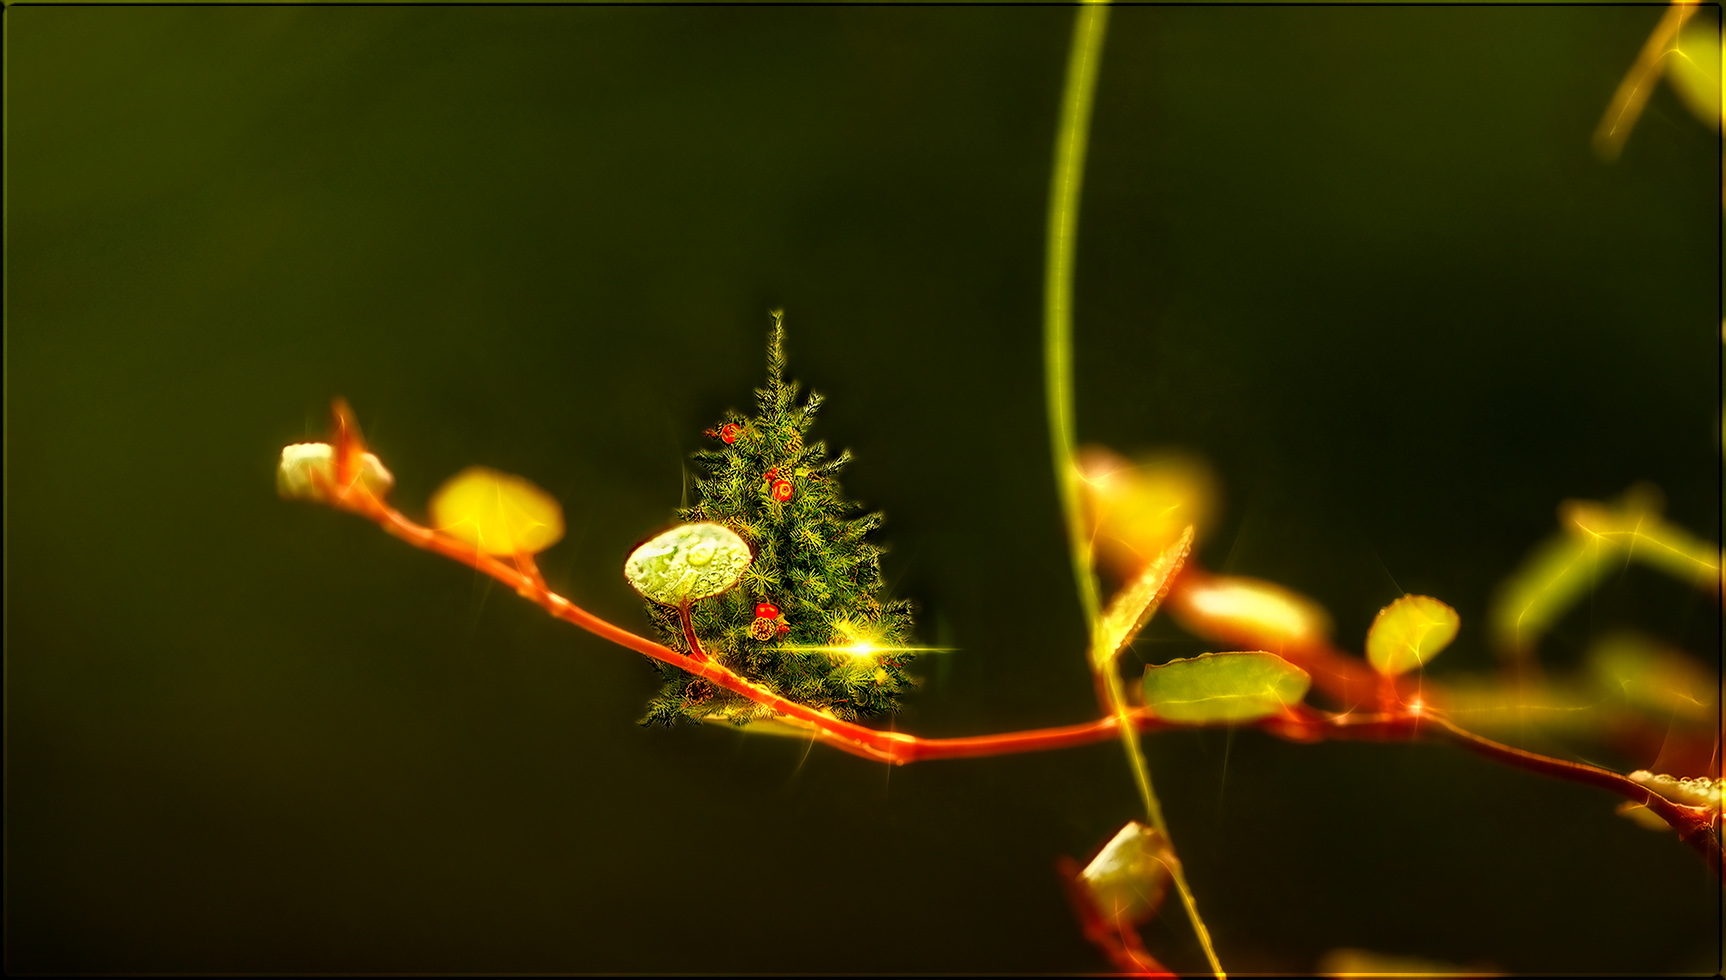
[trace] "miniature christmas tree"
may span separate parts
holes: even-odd
[[[782,696],[849,720],[894,711],[902,692],[916,683],[904,670],[912,655],[902,646],[912,623],[909,600],[883,601],[878,546],[865,539],[883,520],[844,497],[836,474],[851,459],[848,451],[829,459],[824,442],[805,443],[805,436],[823,399],[814,393],[797,405],[798,385],[784,379],[783,315],[776,311],[769,339],[767,387],[757,390],[757,413],[751,417],[731,410],[707,435],[722,445],[693,453],[698,503],[677,512],[681,521],[718,523],[740,534],[755,553],[737,588],[691,606],[692,627],[703,652],[734,672]],[[653,661],[665,680],[661,693],[651,701],[643,724],[723,718],[742,725],[767,714],[762,706],[669,664]],[[680,652],[691,653],[677,609],[651,601],[647,609],[662,643]]]

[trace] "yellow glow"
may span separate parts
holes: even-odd
[[[1077,457],[1078,482],[1095,548],[1100,558],[1124,575],[1132,575],[1178,540],[1190,524],[1201,538],[1215,510],[1216,482],[1208,466],[1199,458],[1171,452],[1146,455],[1132,462],[1103,447],[1086,446]]]
[[[1589,539],[1626,548],[1630,557],[1680,578],[1693,579],[1706,588],[1720,579],[1721,557],[1719,550],[1664,521],[1648,500],[1631,497],[1620,509],[1590,501],[1567,501],[1561,509],[1561,516],[1572,532]]]
[[[785,644],[780,649],[794,652],[840,654],[861,658],[882,655],[894,655],[902,653],[922,653],[953,652],[958,648],[925,646],[893,645],[881,645],[870,643],[849,643],[851,644],[823,645]]]
[[[1235,588],[1204,590],[1193,597],[1192,604],[1199,612],[1213,616],[1226,616],[1239,620],[1250,621],[1256,627],[1267,632],[1285,634],[1301,634],[1307,631],[1307,623],[1300,611],[1275,596],[1252,590]]]
[[[1328,637],[1331,621],[1321,606],[1304,596],[1269,582],[1245,577],[1215,576],[1187,584],[1175,594],[1170,610],[1183,627],[1199,636],[1271,649],[1321,642]]]
[[[482,467],[470,467],[444,483],[434,494],[430,504],[432,523],[441,531],[472,544],[485,553],[497,555],[532,554],[551,546],[563,536],[564,526],[560,505],[549,494],[525,479]]]
[[[1717,24],[1692,22],[1681,31],[1667,59],[1666,70],[1668,81],[1699,120],[1718,130],[1722,120],[1722,49],[1719,41]]]
[[[1672,829],[1662,818],[1648,809],[1645,805],[1626,800],[1616,806],[1614,812],[1628,818],[1645,829],[1659,831],[1668,831]]]
[[[1722,584],[1720,549],[1663,520],[1659,490],[1641,483],[1611,503],[1582,500],[1567,500],[1560,508],[1560,523],[1564,530],[1536,547],[1518,570],[1501,585],[1490,620],[1496,643],[1505,652],[1521,656],[1531,652],[1548,626],[1564,614],[1606,574],[1624,560],[1634,560],[1719,595]]]
[[[1508,680],[1501,676],[1475,676],[1450,674],[1445,677],[1442,705],[1447,715],[1463,721],[1469,728],[1485,732],[1527,735],[1530,731],[1586,733],[1599,731],[1605,717],[1601,712],[1606,702],[1598,691],[1566,679]]]
[[[1685,22],[1696,9],[1693,4],[1675,3],[1670,6],[1645,43],[1637,58],[1626,73],[1598,125],[1594,137],[1595,150],[1606,160],[1616,159],[1638,118],[1646,101],[1662,74]]]
[[[1317,975],[1327,977],[1358,977],[1371,978],[1394,977],[1424,977],[1447,978],[1470,977],[1497,977],[1505,974],[1489,967],[1460,965],[1410,956],[1396,956],[1354,948],[1337,948],[1326,953],[1319,959]]]
[[[1588,653],[1588,674],[1598,690],[1622,699],[1629,706],[1660,716],[1682,719],[1697,724],[1704,724],[1718,717],[1715,705],[1719,690],[1719,677],[1698,660],[1648,637],[1629,632],[1615,632],[1597,639]]]
[[[1453,608],[1439,600],[1428,596],[1406,595],[1382,609],[1371,624],[1366,641],[1366,655],[1372,666],[1382,674],[1394,676],[1422,666],[1443,650],[1456,636],[1460,626],[1460,618]]]

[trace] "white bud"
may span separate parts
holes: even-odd
[[[277,474],[277,490],[285,498],[321,501],[327,499],[323,488],[336,486],[334,448],[326,443],[303,443],[290,445],[283,448]],[[361,453],[359,483],[380,497],[393,486],[394,478],[373,453]]]
[[[1646,770],[1639,770],[1629,774],[1629,779],[1675,803],[1696,807],[1720,807],[1722,800],[1722,793],[1726,780],[1717,780],[1706,777],[1675,777],[1670,775],[1656,774]]]

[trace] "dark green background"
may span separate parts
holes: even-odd
[[[680,457],[760,380],[767,309],[787,308],[792,372],[831,397],[817,433],[857,451],[847,490],[889,513],[887,579],[921,604],[920,639],[960,649],[919,663],[926,683],[897,726],[950,736],[1077,721],[1095,714],[1046,449],[1039,338],[1044,207],[1070,8],[27,8],[7,9],[6,967],[13,971],[1094,970],[1105,963],[1081,938],[1052,869],[1099,847],[1136,809],[1119,747],[886,769],[829,750],[713,729],[643,730],[634,725],[655,682],[649,666],[352,517],[276,498],[271,479],[280,445],[322,435],[329,398],[348,396],[414,514],[441,480],[471,462],[523,473],[563,500],[570,534],[541,558],[551,584],[619,624],[645,624],[619,563],[680,499]],[[1127,451],[1179,443],[1215,461],[1228,497],[1206,564],[1280,580],[1322,599],[1353,646],[1378,607],[1408,589],[1452,601],[1465,627],[1436,673],[1488,669],[1482,626],[1493,585],[1553,527],[1557,502],[1656,481],[1676,522],[1719,539],[1719,141],[1661,86],[1617,165],[1593,157],[1588,135],[1660,12],[1655,8],[1128,8],[1116,11],[1102,69],[1078,261],[1079,435]],[[1610,796],[1513,772],[1438,745],[1292,744],[1215,732],[1148,740],[1174,833],[1225,963],[1236,970],[1304,970],[1337,945],[1534,971],[1716,969],[1720,889],[1690,851],[1613,815]],[[1706,656],[1719,648],[1718,606],[1654,574],[1631,568],[1561,625],[1546,652],[1562,666],[1603,628],[1630,622]],[[1202,963],[1174,906],[1147,937],[1178,968]],[[1138,653],[1156,660],[1203,648],[1159,622]]]

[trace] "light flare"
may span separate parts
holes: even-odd
[[[1216,480],[1208,465],[1196,457],[1171,451],[1149,454],[1130,461],[1101,446],[1086,446],[1078,454],[1072,466],[1091,542],[1099,558],[1124,577],[1129,577],[1179,539],[1190,524],[1201,538],[1216,509]]]
[[[871,643],[851,643],[847,644],[818,645],[802,644],[783,644],[779,649],[804,653],[820,653],[846,655],[861,659],[879,656],[890,656],[902,653],[936,653],[955,652],[960,648],[905,645],[883,645]]]
[[[1268,649],[1305,646],[1324,642],[1330,634],[1330,618],[1323,608],[1309,598],[1270,582],[1242,576],[1187,576],[1170,598],[1170,610],[1182,627],[1202,637]]]

